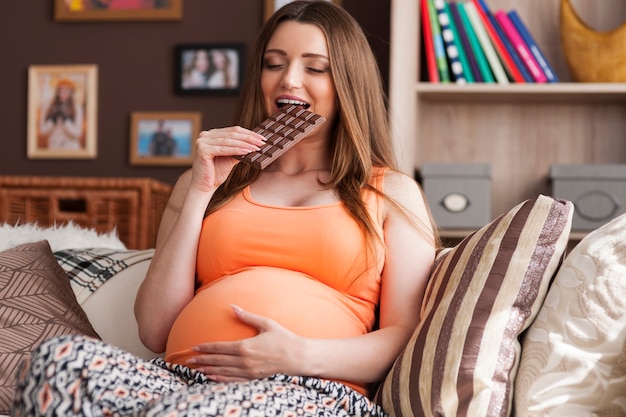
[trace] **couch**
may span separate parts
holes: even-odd
[[[380,384],[374,398],[393,416],[615,416],[626,415],[626,214],[587,235],[570,253],[566,252],[574,207],[570,202],[541,195],[521,203],[452,247],[442,250],[437,257],[420,314],[420,324],[384,380]],[[142,357],[156,356],[140,343],[132,309],[135,293],[146,272],[153,250],[128,250],[119,242],[96,240],[88,243],[54,242],[56,230],[42,229],[40,235],[0,247],[0,394],[0,415],[8,413],[14,367],[38,342],[49,335],[78,332],[96,335]],[[19,302],[11,294],[26,287],[25,282],[38,282],[41,288],[32,294],[25,291]],[[0,243],[7,229],[0,226]],[[19,310],[22,318],[10,313],[10,309]],[[35,310],[44,313],[29,316]]]

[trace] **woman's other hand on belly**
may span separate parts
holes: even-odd
[[[203,343],[192,348],[198,354],[186,362],[189,366],[201,372],[211,379],[216,381],[227,382],[257,379],[280,373],[298,375],[303,375],[303,370],[297,367],[304,362],[300,354],[304,351],[305,339],[291,332],[272,319],[251,313],[237,306],[232,305],[233,312],[240,321],[253,327],[258,330],[258,334],[253,337],[235,341]]]

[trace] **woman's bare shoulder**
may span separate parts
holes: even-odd
[[[385,172],[384,181],[384,192],[390,197],[399,202],[401,202],[408,198],[418,198],[422,201],[422,196],[421,187],[415,179],[406,174],[399,171],[389,169]]]

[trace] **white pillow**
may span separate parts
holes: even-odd
[[[0,224],[0,251],[12,248],[25,243],[47,240],[53,252],[63,249],[71,248],[75,249],[90,248],[95,248],[126,249],[125,245],[118,237],[115,229],[108,233],[99,233],[93,229],[84,228],[70,221],[66,224],[47,227],[40,227],[36,223],[18,224],[14,225],[6,223]]]
[[[146,348],[139,339],[138,328],[134,314],[134,303],[137,291],[145,276],[151,260],[153,249],[138,251],[127,251],[142,259],[115,274],[98,287],[96,291],[80,304],[93,327],[105,342],[112,344],[128,351],[140,357],[148,359],[159,355]],[[123,252],[120,252],[119,256],[129,256]]]
[[[569,417],[586,416],[626,416],[626,213],[587,235],[566,258],[549,290],[543,305],[535,321],[528,330],[522,345],[522,355],[515,386],[515,416]]]

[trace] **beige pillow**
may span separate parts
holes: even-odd
[[[66,271],[70,278],[70,282],[78,300],[94,328],[105,342],[115,345],[143,358],[151,358],[158,355],[146,348],[139,339],[137,323],[134,314],[134,303],[137,291],[146,274],[154,253],[154,249],[136,250],[115,250],[104,248],[92,248],[90,249],[68,249],[57,251],[54,254],[62,268]]]
[[[15,374],[17,366],[23,358],[29,356],[32,350],[42,342],[50,337],[69,334],[84,334],[94,337],[98,337],[76,299],[69,282],[68,276],[58,264],[46,240],[32,243],[26,243],[0,253],[0,413],[8,414],[15,390]]]
[[[375,399],[391,416],[506,416],[511,412],[512,390],[520,354],[519,336],[533,320],[541,305],[551,278],[557,269],[566,248],[574,209],[571,203],[540,195],[517,206],[466,238],[455,247],[438,255],[420,314],[420,323],[407,345],[380,386]]]
[[[587,235],[566,258],[551,287],[535,322],[531,325],[523,342],[522,356],[515,388],[515,407],[517,416],[596,416],[601,417],[626,416],[626,215],[622,215]]]

